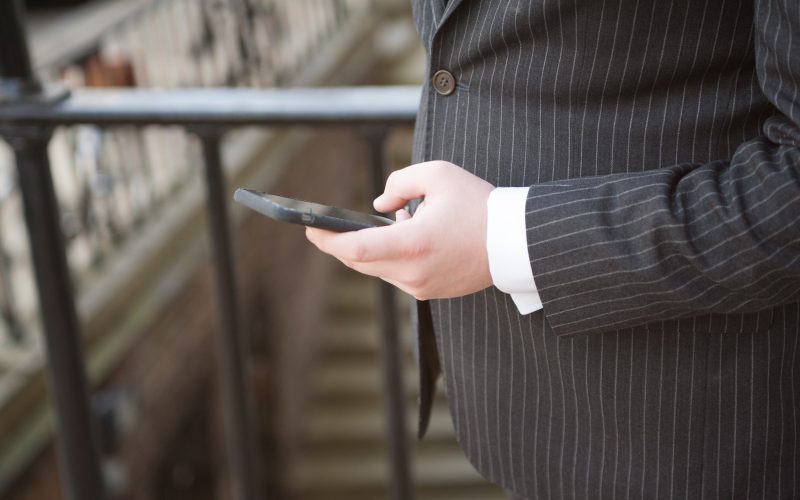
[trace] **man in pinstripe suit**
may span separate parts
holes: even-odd
[[[425,200],[413,217],[401,210],[394,226],[339,235],[309,229],[310,240],[358,271],[383,278],[425,301],[418,302],[421,381],[421,433],[425,426],[435,379],[442,370],[456,432],[468,457],[482,474],[522,498],[800,498],[800,221],[800,3],[796,0],[414,0],[414,17],[429,57],[429,81],[423,92],[415,137],[415,164],[394,174],[374,206],[381,211],[397,210],[416,197]]]

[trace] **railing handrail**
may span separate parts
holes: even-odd
[[[150,90],[128,89],[84,89],[72,92],[66,99],[52,104],[28,103],[16,101],[0,105],[0,124],[61,125],[89,124],[104,125],[177,125],[183,126],[202,125],[237,126],[257,125],[354,124],[362,123],[409,124],[415,120],[421,92],[418,86],[287,88],[258,89],[230,88]]]

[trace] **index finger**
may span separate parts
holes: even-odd
[[[339,233],[308,227],[306,229],[306,237],[321,250],[341,260],[349,262],[372,262],[382,260],[391,260],[403,255],[403,248],[407,245],[408,231],[407,227],[411,221],[403,221],[392,225],[365,229],[349,232]]]
[[[430,168],[429,162],[412,165],[393,172],[388,177],[383,193],[372,202],[374,207],[378,212],[387,213],[402,208],[410,201],[415,199],[424,197],[428,188],[429,180],[428,175]]]

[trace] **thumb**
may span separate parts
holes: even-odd
[[[392,172],[388,177],[385,188],[384,193],[374,200],[373,205],[378,212],[385,213],[391,212],[402,208],[411,200],[424,197],[427,189],[427,177],[424,164],[417,164]]]

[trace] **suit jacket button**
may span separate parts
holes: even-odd
[[[456,83],[455,77],[448,71],[444,70],[439,70],[433,75],[432,82],[433,86],[437,93],[446,96],[451,94],[455,91]]]

